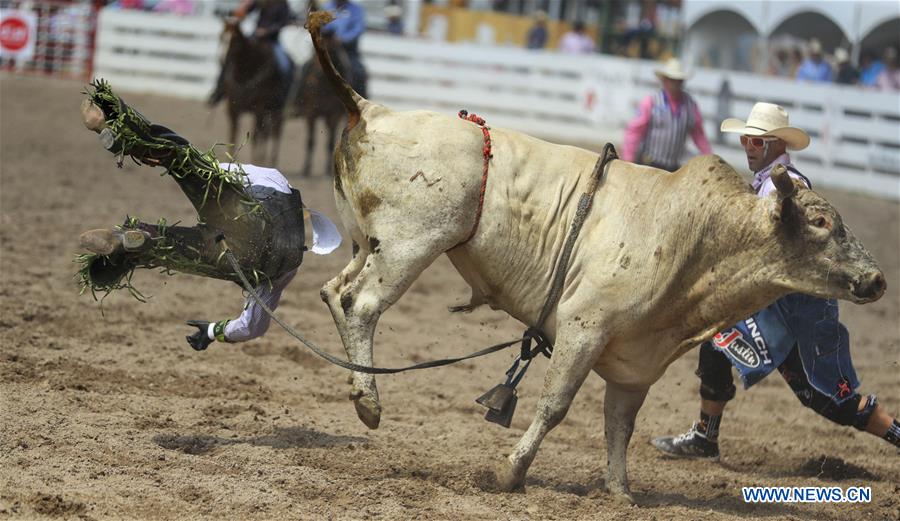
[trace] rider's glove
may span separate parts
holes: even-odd
[[[205,350],[213,341],[228,342],[225,336],[225,327],[230,320],[223,320],[212,324],[212,329],[210,322],[198,320],[188,320],[187,324],[198,328],[198,331],[185,337],[187,341],[195,351]]]
[[[186,336],[186,340],[194,350],[199,351],[205,350],[214,340],[208,334],[210,322],[198,320],[188,320],[186,325],[195,326],[199,330],[190,335]]]

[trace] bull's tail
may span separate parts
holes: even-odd
[[[336,94],[346,109],[348,114],[347,128],[352,129],[360,119],[360,110],[359,103],[364,100],[346,81],[337,71],[322,39],[321,32],[322,27],[333,20],[333,16],[325,11],[309,12],[306,27],[310,33],[318,60],[326,76],[334,89]]]

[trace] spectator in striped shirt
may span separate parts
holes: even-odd
[[[683,90],[684,81],[687,77],[678,59],[672,58],[663,67],[654,71],[662,83],[662,89],[654,94],[648,96],[640,103],[637,117],[630,122],[626,129],[621,159],[671,171],[679,169],[684,152],[688,134],[702,154],[708,154],[712,152],[709,142],[703,128],[703,120],[697,104],[692,97]]]

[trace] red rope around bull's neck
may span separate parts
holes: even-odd
[[[469,241],[474,235],[479,225],[483,207],[487,181],[488,177],[489,162],[492,157],[491,148],[490,127],[485,126],[485,120],[475,114],[469,114],[467,110],[460,110],[458,114],[460,118],[474,123],[481,128],[484,138],[484,145],[482,150],[483,156],[483,166],[482,181],[480,189],[479,198],[474,226],[466,239],[460,243],[460,245]]]

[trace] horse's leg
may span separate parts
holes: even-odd
[[[257,165],[263,165],[265,160],[265,146],[267,139],[267,128],[264,112],[255,112],[255,123],[253,135],[251,139],[252,143],[252,151],[251,155],[253,163]]]
[[[277,168],[278,159],[280,150],[280,141],[282,133],[284,114],[282,110],[279,110],[272,115],[272,128],[270,140],[271,146],[271,167]]]
[[[311,174],[311,165],[313,156],[315,141],[315,125],[316,119],[314,115],[307,115],[306,119],[307,127],[307,143],[306,154],[304,162],[304,166],[302,172],[302,177],[309,177]]]
[[[326,176],[333,176],[333,164],[334,152],[336,144],[338,126],[342,119],[342,115],[337,115],[326,120],[327,122],[328,141],[327,156]]]
[[[240,114],[231,102],[230,97],[227,100],[228,105],[229,131],[229,141],[228,148],[229,152],[232,157],[236,156],[238,144],[237,143],[237,137],[239,129],[239,120]]]

